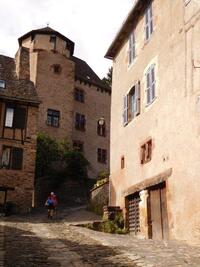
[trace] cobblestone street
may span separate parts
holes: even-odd
[[[113,235],[96,232],[80,227],[74,225],[90,220],[98,219],[98,217],[82,209],[78,209],[73,211],[67,210],[58,215],[58,218],[52,221],[47,220],[45,214],[41,214],[17,217],[12,216],[2,219],[0,223],[0,267],[45,267],[52,266],[57,267],[106,266],[119,266],[124,267],[128,266],[159,267],[185,266],[200,267],[200,246],[190,246],[186,244],[173,241],[169,242],[163,242],[148,240],[138,240],[129,235]]]

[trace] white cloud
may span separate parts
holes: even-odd
[[[133,0],[102,0],[100,1],[90,0],[28,0],[0,0],[0,15],[1,19],[0,32],[0,52],[13,57],[18,48],[17,39],[22,35],[31,30],[44,27],[49,23],[51,27],[60,32],[71,40],[75,42],[75,55],[86,61],[95,71],[102,78],[107,72],[108,68],[112,62],[104,58],[104,56],[115,35],[133,4]]]

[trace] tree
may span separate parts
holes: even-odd
[[[113,67],[110,67],[106,76],[106,77],[103,78],[102,81],[111,88],[112,86],[112,77]]]

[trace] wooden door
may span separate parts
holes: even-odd
[[[158,186],[150,189],[149,194],[149,212],[150,238],[157,240],[166,239],[168,239],[168,221],[167,212],[166,193],[166,189],[165,184],[162,184]]]
[[[137,195],[133,195],[129,196],[128,203],[128,225],[129,231],[135,234],[135,235],[139,233],[140,231],[140,220],[139,205],[140,199],[139,194]]]

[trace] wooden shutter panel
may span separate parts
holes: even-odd
[[[23,155],[23,149],[21,148],[13,148],[12,151],[12,156],[11,169],[17,170],[21,170],[22,169]]]
[[[136,107],[135,114],[136,116],[140,114],[140,83],[139,80],[135,86],[136,101]]]
[[[125,95],[123,99],[123,125],[125,126],[128,122],[128,95]]]
[[[13,127],[19,129],[23,129],[25,128],[26,120],[26,109],[24,108],[18,107],[16,108],[15,108],[14,112],[14,116]]]

